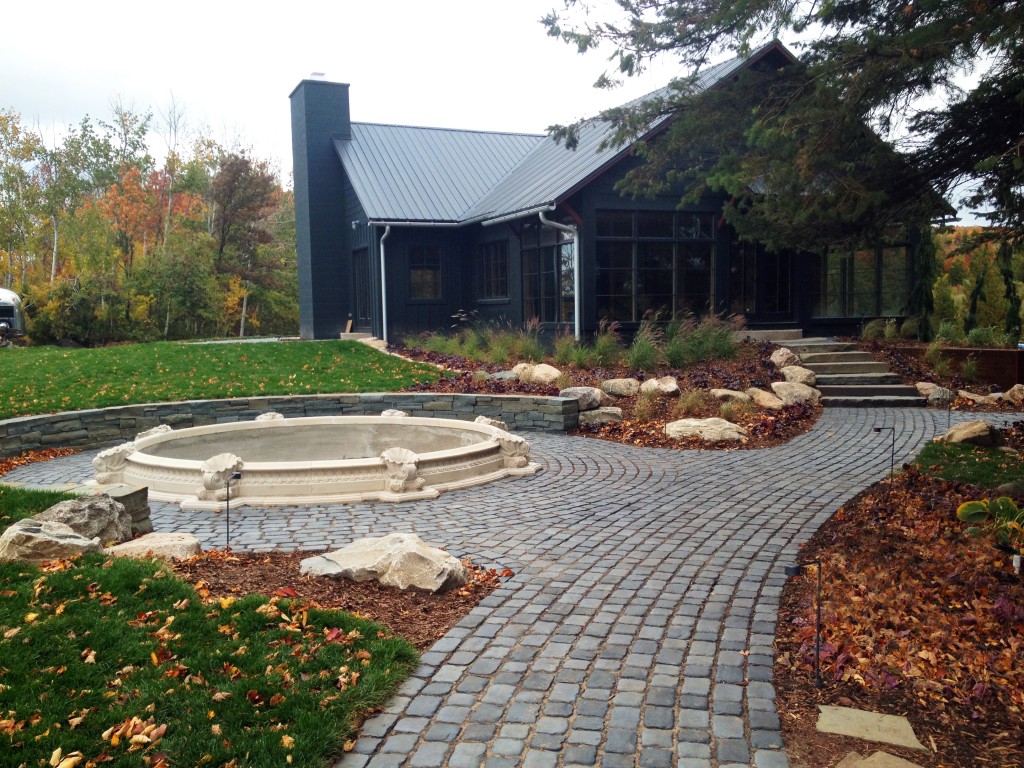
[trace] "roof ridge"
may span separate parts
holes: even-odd
[[[455,133],[467,133],[487,135],[498,135],[543,138],[548,134],[542,133],[474,129],[458,128],[449,128],[433,126],[420,126],[416,125],[358,121],[357,121],[352,121],[350,125],[368,126],[388,128],[395,128],[430,131],[439,131]]]

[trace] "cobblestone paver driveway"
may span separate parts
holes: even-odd
[[[786,767],[772,685],[772,646],[784,565],[794,560],[798,547],[844,500],[889,471],[891,432],[874,433],[873,426],[896,426],[896,466],[946,427],[946,411],[827,409],[814,430],[783,447],[759,451],[690,451],[644,450],[586,439],[530,433],[534,458],[546,468],[540,475],[447,494],[428,502],[232,511],[232,546],[241,549],[337,547],[361,536],[413,530],[428,542],[488,565],[511,568],[516,574],[430,649],[389,709],[366,722],[354,751],[340,760],[339,768],[441,766],[502,768],[564,766],[709,768],[713,766]],[[224,517],[153,504],[156,529],[193,532],[209,545],[224,546]],[[2,479],[50,485],[89,478],[89,453],[15,470]],[[1001,414],[988,416],[1000,424],[1010,419]]]

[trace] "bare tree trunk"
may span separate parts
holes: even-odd
[[[50,284],[54,283],[56,278],[57,270],[58,244],[59,223],[56,215],[52,215],[51,219],[53,230],[53,234],[52,255],[50,277]]]
[[[171,302],[167,301],[167,307],[165,317],[165,323],[164,334],[165,340],[169,335],[169,328],[171,320]]]
[[[247,314],[248,298],[248,292],[243,294],[243,298],[241,311],[240,326],[239,337],[242,338],[245,336],[245,327]]]

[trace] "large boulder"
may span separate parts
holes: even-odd
[[[34,518],[27,518],[18,521],[7,528],[0,537],[0,560],[21,560],[35,562],[69,558],[83,553],[103,551],[99,538],[87,538],[78,534],[69,526],[61,522],[45,521]]]
[[[695,436],[710,442],[743,440],[747,435],[746,429],[721,418],[709,418],[705,419],[687,418],[666,424],[664,430],[666,435],[673,438],[678,438]]]
[[[665,398],[672,397],[679,397],[680,391],[677,380],[673,377],[669,376],[664,377],[647,379],[640,385],[639,392],[643,394],[648,393],[653,396]]]
[[[132,518],[123,505],[106,494],[100,494],[61,502],[34,516],[38,521],[62,523],[86,539],[99,539],[102,543],[127,541],[132,536]]]
[[[458,559],[440,549],[430,547],[413,533],[394,533],[384,537],[358,539],[340,550],[301,560],[300,571],[303,575],[342,577],[359,582],[375,580],[385,585],[405,589],[412,587],[438,592],[464,585],[468,579],[467,571]]]
[[[593,410],[603,405],[605,399],[610,399],[608,395],[601,390],[594,387],[579,386],[564,389],[559,392],[560,397],[577,400],[581,412]]]
[[[561,371],[551,365],[544,363],[538,364],[524,363],[520,363],[513,367],[512,371],[522,383],[530,384],[549,385],[554,384],[561,375]]]
[[[749,396],[756,406],[768,410],[780,410],[785,407],[785,404],[780,398],[773,394],[761,389],[752,387],[746,390],[745,394]]]
[[[640,383],[637,379],[631,378],[607,379],[600,384],[600,388],[606,393],[615,397],[631,397],[637,395],[640,389]]]
[[[800,364],[800,358],[788,348],[782,347],[773,352],[770,357],[771,361],[776,368],[782,368]]]
[[[935,438],[935,442],[956,443],[966,443],[981,446],[993,446],[999,442],[999,432],[984,420],[974,420],[954,425],[942,436]]]
[[[800,403],[806,403],[817,404],[821,396],[819,391],[807,385],[795,382],[790,382],[772,382],[771,387],[776,396],[786,405],[792,405]]]
[[[936,389],[940,388],[939,385],[932,382],[919,381],[914,385],[918,392],[923,397],[928,398]]]
[[[623,414],[622,409],[617,407],[602,407],[579,413],[579,426],[588,426],[620,421],[622,420]]]
[[[137,558],[145,558],[152,557],[169,561],[173,559],[185,559],[198,554],[202,551],[200,540],[193,535],[182,533],[158,532],[145,535],[135,539],[106,548],[106,553],[113,556]]]
[[[709,391],[712,397],[724,402],[734,402],[744,404],[748,404],[752,402],[751,396],[746,393],[723,388],[714,388]]]
[[[814,387],[816,383],[816,375],[812,370],[798,365],[792,365],[781,368],[780,371],[787,382],[793,382],[803,384],[809,387]]]
[[[1024,405],[1024,384],[1016,384],[1004,393],[1004,398],[1012,403],[1018,408]]]

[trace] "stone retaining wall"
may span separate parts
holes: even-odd
[[[387,409],[403,410],[414,416],[472,420],[481,415],[502,420],[513,430],[567,431],[578,426],[578,400],[555,397],[430,393],[365,393],[353,394],[261,397],[190,401],[136,405],[16,418],[0,421],[0,457],[17,456],[23,451],[59,447],[97,447],[132,439],[137,433],[161,424],[177,428],[252,420],[264,412],[275,411],[287,417],[342,415],[376,415]]]

